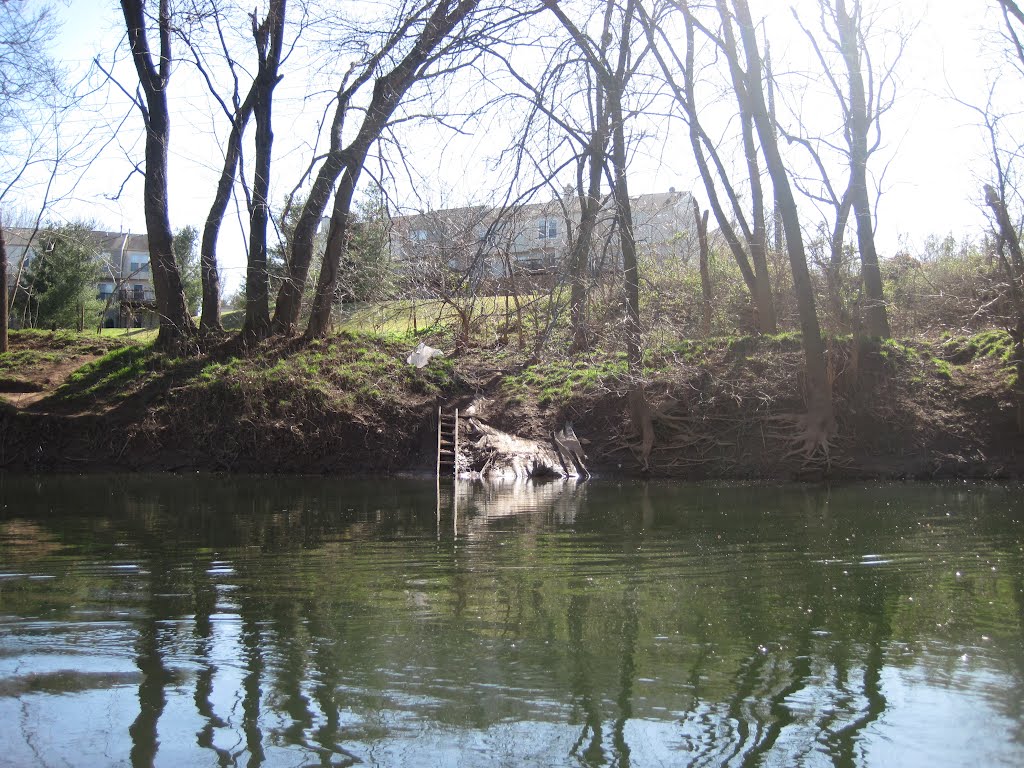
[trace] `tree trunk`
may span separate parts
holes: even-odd
[[[218,183],[214,200],[205,223],[200,251],[203,297],[200,330],[205,333],[223,330],[220,311],[221,291],[216,252],[219,233],[229,203],[241,153],[242,138],[252,111],[255,92],[254,87],[235,114],[226,150],[225,160]]]
[[[183,287],[173,252],[173,235],[170,223],[168,206],[167,149],[169,145],[169,119],[165,94],[161,91],[149,103],[149,122],[146,139],[146,171],[144,187],[144,207],[153,282],[159,320],[158,345],[173,346],[196,335],[196,329],[186,304]]]
[[[8,300],[8,258],[2,216],[0,212],[0,353],[8,352],[8,331],[9,323]]]
[[[351,205],[355,190],[365,157],[365,150],[360,157],[354,158],[346,166],[336,191],[334,204],[323,262],[318,280],[305,337],[310,339],[324,337],[329,330],[331,313],[335,295],[342,256],[347,248],[351,221]]]
[[[360,88],[373,77],[381,62],[403,40],[415,18],[412,14],[394,32],[386,43],[367,61],[360,74],[339,91],[330,131],[329,151],[318,172],[295,227],[287,261],[287,273],[278,293],[272,325],[272,333],[294,335],[299,320],[316,238],[328,201],[352,153],[360,144],[358,138],[346,151],[343,141],[343,131],[352,100]],[[463,3],[448,17],[446,3],[436,6],[429,24],[409,54],[389,74],[379,78],[379,83],[389,83],[407,89],[409,84],[401,85],[403,79],[422,65],[430,51],[466,13]],[[395,88],[378,88],[374,92],[374,99],[379,101],[376,113],[381,116],[384,97]]]
[[[615,202],[623,264],[626,318],[627,367],[632,381],[628,397],[630,413],[634,429],[640,437],[640,459],[646,470],[655,440],[652,414],[646,397],[642,376],[642,330],[639,307],[639,281],[637,256],[627,178],[627,157],[621,87],[621,78],[607,88],[608,107],[612,128],[613,195]],[[628,42],[629,24],[634,6],[632,2],[628,2],[625,10],[622,34],[623,48]],[[626,52],[620,48],[620,68],[625,64]]]
[[[684,81],[682,90],[673,85],[676,100],[686,112],[691,146],[703,184],[708,195],[710,208],[737,264],[752,301],[755,328],[761,330],[761,322],[765,315],[757,311],[759,292],[757,277],[746,252],[719,198],[717,187],[705,154],[705,146],[709,150],[721,177],[738,219],[740,215],[735,194],[730,188],[722,165],[714,150],[714,145],[708,140],[701,127],[696,100],[694,64],[695,54],[695,23],[688,5],[683,3],[681,9],[684,17],[686,40],[686,55],[683,69]],[[667,77],[670,70],[657,48],[652,44],[653,51]],[[648,22],[648,35],[651,40],[653,34]]]
[[[713,297],[709,266],[709,247],[707,233],[709,211],[705,211],[702,216],[696,199],[691,198],[698,237],[699,251],[699,266],[702,294],[702,320],[701,327],[702,335],[706,338],[711,336],[713,309]]]
[[[146,126],[145,157],[145,174],[143,200],[153,282],[159,319],[158,346],[176,346],[195,337],[196,328],[188,311],[181,279],[173,254],[173,240],[168,211],[168,150],[170,134],[170,124],[166,90],[171,68],[170,32],[171,24],[167,0],[160,0],[158,21],[160,45],[159,70],[154,66],[148,40],[144,0],[120,0],[136,69],[145,98],[145,104],[138,102]]]
[[[587,278],[594,233],[601,208],[600,190],[602,176],[606,166],[608,147],[609,116],[606,95],[606,82],[601,71],[597,70],[591,87],[594,95],[592,109],[592,132],[584,157],[588,165],[588,181],[585,196],[582,187],[582,172],[579,181],[579,194],[581,206],[580,221],[576,239],[572,247],[570,262],[572,284],[570,300],[570,315],[573,337],[570,353],[578,353],[589,348],[590,342],[588,336],[586,322]],[[610,28],[614,6],[613,2],[608,2],[605,9],[602,38],[598,47],[602,61],[607,60],[607,51],[612,39]]]
[[[255,142],[256,154],[252,200],[250,212],[250,240],[246,279],[246,314],[242,335],[249,340],[261,340],[270,333],[269,294],[269,274],[267,258],[267,228],[269,220],[269,182],[273,141],[272,122],[273,91],[280,79],[278,72],[281,58],[286,0],[272,0],[263,24],[258,27],[253,15],[253,29],[260,55],[260,65],[256,80],[256,92],[253,110],[256,121],[256,133]]]
[[[810,455],[820,448],[827,452],[829,440],[836,430],[825,346],[817,317],[812,283],[807,263],[797,206],[779,148],[775,131],[768,114],[761,79],[762,66],[754,27],[746,0],[733,0],[747,65],[747,90],[753,116],[769,173],[777,195],[785,232],[798,307],[805,358],[805,372],[807,396],[807,413],[803,423],[802,441],[804,453]],[[728,51],[729,56],[738,60],[739,53],[735,47]],[[722,21],[728,25],[732,21],[726,16]]]
[[[603,109],[599,109],[596,116],[597,123],[587,154],[589,169],[588,189],[585,196],[581,195],[581,210],[580,223],[570,256],[570,266],[572,283],[570,301],[570,314],[573,331],[573,340],[570,352],[574,354],[584,351],[590,347],[586,324],[587,274],[594,231],[601,206],[600,185],[607,146],[606,118]]]
[[[836,219],[830,239],[830,247],[829,262],[826,275],[829,298],[838,332],[848,332],[852,326],[850,314],[843,301],[840,283],[840,277],[843,266],[843,254],[845,235],[852,203],[851,189],[847,188],[836,210]]]
[[[301,307],[318,231],[330,196],[347,162],[343,138],[343,131],[352,99],[360,87],[370,79],[379,63],[408,30],[408,23],[401,27],[367,64],[360,75],[340,91],[331,124],[328,153],[317,174],[295,226],[287,258],[286,275],[278,292],[272,324],[272,333],[294,335],[301,313]]]
[[[782,253],[784,246],[783,226],[779,208],[778,198],[773,189],[772,231],[774,253],[778,255]],[[765,51],[765,64],[769,115],[772,123],[777,125],[774,89],[774,79],[771,62],[770,50]]]
[[[867,188],[868,132],[871,121],[863,77],[858,31],[859,2],[855,2],[853,13],[847,14],[844,0],[837,0],[836,13],[839,41],[849,78],[850,94],[849,135],[852,203],[855,216],[862,269],[862,278],[867,299],[865,322],[867,334],[874,338],[890,338],[890,330],[874,237],[871,206]]]
[[[615,202],[617,223],[623,263],[626,321],[627,360],[630,374],[638,375],[641,367],[641,326],[639,310],[639,289],[638,266],[626,170],[627,158],[621,95],[613,87],[608,94],[609,110],[612,126],[612,157],[614,186],[612,191]]]
[[[777,322],[767,262],[767,239],[763,189],[756,145],[754,138],[754,122],[746,90],[745,75],[740,66],[738,57],[728,57],[730,72],[738,102],[742,141],[750,186],[751,202],[751,229],[747,240],[754,271],[754,282],[753,297],[757,313],[757,326],[759,331],[766,333],[776,333]],[[723,23],[724,42],[729,49],[736,49],[731,23]],[[724,0],[717,0],[723,20],[729,15]]]
[[[302,299],[313,255],[315,240],[326,206],[338,177],[346,166],[344,158],[340,151],[330,154],[321,167],[304,204],[293,233],[287,268],[287,274],[278,292],[272,328],[274,333],[289,335],[294,334],[300,315]]]
[[[631,75],[631,27],[634,15],[638,13],[636,0],[627,0],[621,11],[622,20],[618,35],[619,44],[614,69],[604,50],[609,38],[608,25],[616,0],[607,0],[605,33],[601,45],[596,45],[581,32],[565,14],[556,0],[544,0],[544,4],[559,20],[572,37],[582,55],[586,57],[604,91],[611,132],[612,192],[615,206],[623,268],[627,364],[631,387],[628,398],[631,419],[635,430],[641,437],[641,462],[646,470],[654,441],[653,418],[647,402],[642,379],[642,338],[639,308],[639,286],[637,257],[627,179],[627,153],[622,99]]]

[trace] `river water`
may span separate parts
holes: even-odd
[[[1020,485],[867,485],[836,488],[620,483],[485,484],[392,479],[354,482],[320,478],[128,477],[0,477],[0,765],[7,766],[776,766],[1024,766],[1024,494]]]

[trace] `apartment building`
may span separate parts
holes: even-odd
[[[155,296],[152,279],[147,235],[118,232],[93,231],[89,233],[88,245],[94,251],[98,270],[97,297],[108,304],[103,324],[107,327],[154,327],[157,323]],[[4,230],[8,259],[8,284],[10,292],[21,291],[31,292],[32,267],[46,255],[40,244],[40,233],[36,230],[24,228],[8,228]],[[12,326],[18,322],[19,318],[12,318]]]
[[[392,218],[391,253],[407,272],[422,271],[428,280],[446,270],[480,279],[502,282],[513,276],[528,278],[551,277],[563,269],[569,246],[578,230],[580,214],[578,197],[569,197],[502,210],[483,206],[442,209]],[[645,194],[632,198],[633,229],[640,256],[662,267],[672,260],[685,263],[697,256],[696,226],[691,194],[671,189],[664,193]],[[594,275],[617,271],[622,266],[613,200],[607,199],[600,211],[592,245],[590,270]]]

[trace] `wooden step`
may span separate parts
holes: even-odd
[[[442,468],[453,475],[457,472],[458,458],[458,431],[459,425],[458,408],[448,412],[440,405],[438,411],[437,473],[439,479],[442,474]]]

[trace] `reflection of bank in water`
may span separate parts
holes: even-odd
[[[444,532],[462,536],[472,536],[494,526],[507,526],[512,524],[517,530],[533,526],[570,525],[574,523],[585,496],[586,484],[575,478],[537,480],[501,477],[489,477],[442,482],[437,485],[437,519],[439,536]]]

